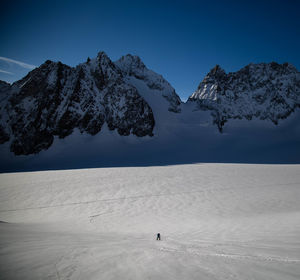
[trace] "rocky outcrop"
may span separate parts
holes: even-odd
[[[55,136],[63,138],[71,134],[76,127],[83,133],[94,135],[101,131],[102,126],[106,122],[109,129],[118,131],[119,135],[126,135],[133,134],[139,136],[153,135],[154,121],[152,110],[145,100],[140,96],[136,89],[125,81],[121,72],[104,53],[100,52],[96,58],[74,67],[70,67],[60,62],[47,61],[39,67],[30,72],[26,77],[11,86],[0,83],[0,94],[4,96],[1,102],[0,143],[11,140],[10,150],[18,155],[37,153],[44,149],[48,149],[53,142]],[[2,84],[5,89],[1,93]]]
[[[283,119],[290,115],[296,108],[300,106],[300,74],[295,67],[287,63],[281,64],[273,63],[250,64],[236,72],[227,74],[218,65],[211,70],[200,84],[197,90],[189,98],[188,102],[196,102],[199,110],[210,110],[215,123],[221,132],[225,123],[231,119],[245,119],[250,120],[254,118],[263,120],[267,119],[277,124],[280,119]]]

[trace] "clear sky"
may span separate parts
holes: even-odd
[[[218,64],[227,72],[235,71],[250,63],[277,61],[278,63],[289,62],[293,64],[300,70],[300,1],[294,0],[228,1],[189,1],[166,1],[160,0],[142,1],[88,1],[64,0],[10,1],[1,1],[0,22],[1,41],[0,48],[0,79],[11,82],[20,78],[35,65],[39,65],[48,59],[59,61],[72,66],[84,61],[88,57],[95,57],[99,51],[104,50],[113,61],[128,53],[139,55],[147,67],[163,75],[173,86],[184,100],[193,92],[209,70]]]

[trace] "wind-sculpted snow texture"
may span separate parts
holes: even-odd
[[[231,119],[245,119],[250,120],[254,118],[263,120],[267,119],[278,125],[279,119],[284,119],[290,115],[296,108],[300,106],[300,74],[295,67],[287,63],[281,64],[273,63],[250,64],[236,72],[227,74],[218,65],[210,71],[189,99],[189,102],[197,101],[199,110],[211,110],[215,122],[221,132],[225,123]]]
[[[79,279],[96,280],[141,280],[145,279],[164,280],[222,280],[226,279],[247,280],[300,280],[300,165],[193,164],[158,167],[107,168],[0,174],[0,228],[0,278],[7,280]],[[157,232],[161,233],[161,241],[156,241]]]
[[[18,155],[37,153],[50,147],[55,136],[63,138],[71,134],[76,127],[81,133],[85,132],[92,135],[98,134],[105,121],[110,130],[116,129],[120,135],[126,135],[133,134],[139,136],[153,135],[154,117],[150,107],[133,86],[125,82],[120,71],[102,51],[96,58],[74,67],[70,67],[59,62],[47,61],[39,67],[30,72],[26,77],[9,87],[5,84],[0,84],[1,102],[0,144],[11,140],[10,150]]]

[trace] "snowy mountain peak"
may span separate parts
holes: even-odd
[[[58,63],[51,60],[46,60],[40,67],[44,65],[48,65]]]
[[[103,89],[103,87],[108,85],[108,83],[116,82],[120,82],[121,77],[121,73],[119,70],[106,54],[106,53],[102,51],[103,52],[99,52],[96,58],[90,59],[86,62],[79,65],[87,74],[88,76],[92,76],[96,83],[98,88]]]
[[[115,130],[122,136],[133,134],[140,137],[157,135],[171,123],[173,127],[182,122],[187,124],[190,113],[194,110],[195,106],[183,105],[175,90],[162,76],[147,68],[140,58],[129,54],[114,62],[103,52],[99,52],[96,57],[74,67],[48,60],[30,72],[22,79],[11,85],[0,81],[0,144],[7,142],[12,152],[18,155],[38,153],[50,147],[55,138],[64,138],[70,135],[76,130],[82,133],[93,135],[97,134],[101,131],[104,124],[111,130]],[[250,119],[270,120],[276,124],[291,114],[296,108],[300,107],[300,74],[294,66],[288,63],[280,64],[273,62],[271,63],[250,64],[236,72],[226,74],[224,70],[218,65],[211,69],[197,89],[187,101],[196,103],[196,109],[210,111],[214,122],[222,132],[224,124],[231,119]],[[173,113],[180,113],[182,109],[182,114],[178,115]]]
[[[215,83],[215,81],[219,81],[223,80],[226,75],[225,71],[218,65],[215,66],[215,67],[210,70],[210,71],[205,77],[203,81],[203,82],[210,83]],[[198,91],[199,90],[201,86],[201,82],[198,87]]]
[[[37,153],[44,149],[48,149],[52,145],[55,136],[63,138],[73,133],[74,129],[78,129],[82,133],[94,135],[100,132],[104,122],[110,130],[116,130],[121,135],[152,136],[155,122],[152,109],[133,86],[126,82],[119,70],[104,52],[100,52],[97,57],[75,67],[70,67],[59,62],[47,61],[37,68],[28,73],[22,80],[16,82],[5,91],[11,97],[0,103],[1,108],[0,121],[0,144],[10,140],[10,148],[16,155]]]
[[[300,74],[294,66],[288,63],[280,64],[273,62],[269,63],[250,64],[236,72],[226,74],[225,71],[218,66],[212,69],[200,84],[197,90],[189,97],[189,102],[196,101],[199,110],[211,110],[215,122],[221,131],[224,124],[230,119],[246,119],[250,120],[254,118],[271,120],[274,124],[290,115],[296,108],[300,106]]]
[[[130,75],[137,71],[137,69],[138,69],[142,71],[147,67],[145,65],[140,58],[140,57],[134,55],[128,54],[124,56],[123,56],[116,62],[115,62],[122,71]]]
[[[226,74],[224,70],[220,67],[221,66],[217,64],[214,68],[213,67],[209,73],[210,75],[219,76],[217,75],[222,75]]]
[[[158,95],[168,102],[168,110],[177,113],[181,111],[180,107],[181,101],[179,97],[176,93],[174,88],[160,75],[149,69],[148,69],[139,57],[128,54],[128,55],[122,57],[114,63],[120,70],[129,83],[133,86],[137,88],[141,92],[145,91],[141,88],[145,85],[148,91],[149,90],[153,95],[157,96]]]
[[[93,70],[97,69],[103,71],[107,70],[108,68],[111,69],[113,70],[111,71],[116,71],[115,66],[111,60],[104,51],[98,53],[96,58],[94,58],[87,62],[82,64],[88,65]]]
[[[110,61],[110,59],[104,51],[100,51],[99,53],[98,51],[97,58],[96,56],[97,60],[102,61],[103,60]]]

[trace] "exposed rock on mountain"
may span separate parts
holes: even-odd
[[[127,135],[131,133],[140,136],[153,135],[154,117],[150,107],[133,86],[125,82],[122,73],[104,53],[100,52],[96,58],[75,67],[70,67],[59,62],[47,61],[39,67],[30,72],[26,77],[10,86],[4,83],[0,84],[1,103],[0,138],[0,144],[11,139],[11,151],[18,155],[37,153],[50,147],[55,136],[63,138],[72,133],[75,127],[82,131],[93,135],[99,132],[105,121],[111,130],[116,129],[120,135]]]
[[[230,119],[250,119],[255,118],[263,120],[268,119],[277,124],[280,119],[283,119],[290,115],[296,108],[300,106],[300,74],[295,67],[287,63],[282,64],[273,63],[250,64],[237,72],[225,74],[227,73],[217,65],[211,70],[200,84],[198,88],[189,99],[189,102],[197,102],[198,110],[211,110],[215,122],[221,132],[225,123]]]
[[[9,88],[10,88],[10,84],[4,81],[1,81],[0,79],[0,103],[2,100],[8,92]]]
[[[9,94],[10,89],[11,85],[3,81],[0,81],[0,144],[2,144],[8,141],[9,141],[10,137],[9,134],[10,134],[6,123],[7,119],[5,115],[5,108]]]
[[[187,104],[183,104],[172,86],[160,75],[147,68],[139,57],[130,55],[125,56],[113,63],[104,52],[100,52],[97,57],[75,67],[71,67],[59,62],[47,61],[39,67],[30,72],[22,79],[11,85],[0,80],[0,144],[8,142],[11,151],[17,155],[26,155],[36,153],[49,148],[54,141],[54,137],[63,138],[71,134],[76,129],[83,133],[94,135],[100,132],[105,123],[110,130],[115,130],[121,135],[152,136],[154,132],[161,136],[163,131],[174,129],[178,135],[184,133],[186,127],[191,124],[193,133],[201,127],[210,123],[210,115],[207,115],[199,126],[198,122],[200,116],[191,111],[196,107],[188,105],[195,102],[197,110],[210,110],[213,117],[213,121],[221,132],[225,122],[231,119],[267,119],[277,124],[280,119],[284,119],[300,106],[300,74],[295,67],[286,63],[281,65],[274,63],[250,64],[237,72],[227,74],[218,66],[211,70],[200,84],[198,88],[189,99]]]
[[[176,93],[174,88],[160,75],[147,68],[138,56],[133,56],[129,54],[122,57],[114,63],[122,72],[127,79],[128,83],[135,86],[134,82],[131,78],[133,77],[144,82],[149,89],[154,91],[153,94],[159,94],[163,96],[168,102],[168,110],[172,112],[178,113],[181,111],[180,104],[181,106],[181,101],[179,97]]]

